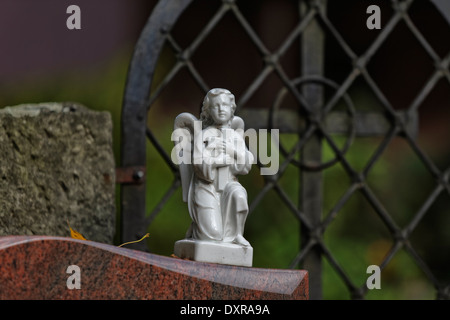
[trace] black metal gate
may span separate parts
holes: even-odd
[[[310,272],[310,298],[322,299],[324,258],[347,287],[352,298],[364,298],[369,290],[366,283],[355,283],[324,241],[329,227],[340,215],[342,209],[355,194],[360,194],[387,231],[391,240],[388,250],[378,264],[383,271],[401,250],[407,252],[415,265],[419,267],[436,291],[438,298],[450,298],[449,279],[440,279],[410,241],[411,235],[441,195],[450,196],[449,163],[437,164],[417,141],[419,133],[419,109],[433,90],[444,82],[444,91],[450,91],[450,47],[445,45],[437,50],[410,15],[411,10],[420,21],[419,3],[436,12],[437,18],[450,23],[450,8],[445,1],[382,0],[373,2],[381,8],[381,29],[371,31],[365,46],[354,45],[346,39],[352,30],[341,31],[343,27],[333,20],[333,14],[337,9],[348,13],[348,19],[353,19],[354,25],[367,31],[366,21],[371,14],[364,10],[370,5],[362,1],[261,1],[257,4],[244,1],[161,0],[154,9],[138,41],[130,67],[123,105],[122,123],[121,166],[128,177],[121,186],[122,242],[140,239],[165,204],[180,187],[178,168],[171,162],[170,153],[156,136],[154,128],[148,124],[148,111],[182,71],[199,90],[192,99],[199,104],[203,95],[217,83],[235,92],[237,100],[237,113],[245,119],[247,128],[280,128],[280,133],[297,137],[289,148],[280,143],[281,161],[277,175],[261,177],[262,185],[250,200],[251,214],[257,214],[258,206],[268,192],[275,192],[284,206],[299,222],[299,252],[285,264],[291,268],[302,267]],[[367,181],[383,154],[400,138],[433,180],[433,188],[423,191],[428,194],[401,225]],[[408,36],[423,52],[424,58],[432,67],[428,77],[414,89],[410,101],[387,95],[370,68],[372,57],[383,54],[385,44],[400,27],[408,31]],[[219,50],[204,47],[220,43],[221,38],[211,41],[212,33],[222,26],[224,19],[232,19],[240,29],[238,43],[231,42],[237,29],[223,30],[230,50],[226,57],[239,57],[241,49],[251,47],[254,53],[237,60],[235,74],[246,79],[233,90],[234,78],[225,75],[217,82],[210,71],[205,77],[201,71],[216,68],[221,75],[227,73],[214,63],[223,63],[223,56],[214,55]],[[172,173],[170,186],[150,212],[146,208],[146,179],[153,166],[147,159],[147,148],[149,143],[155,148]],[[297,21],[286,20],[288,31],[270,30],[271,20],[256,25],[256,11],[266,3],[281,2],[293,9]],[[339,164],[347,180],[338,199],[332,204],[324,204],[325,171]],[[359,169],[349,160],[348,151],[355,141],[365,137],[374,137],[380,140],[365,163]],[[298,187],[296,200],[292,198],[292,190],[286,190],[281,181],[291,167],[298,169]],[[363,105],[352,95],[355,83],[362,83],[377,106]],[[440,36],[441,42],[450,42],[448,24]],[[160,73],[158,67],[163,59],[170,60],[168,69]],[[268,24],[265,34],[254,27]],[[133,245],[137,249],[146,250],[143,242]],[[206,51],[200,59],[195,56],[200,50]],[[391,75],[387,74],[379,79],[388,81]],[[183,104],[174,97],[172,105]],[[263,17],[270,17],[270,5]],[[442,254],[448,255],[448,247],[444,246]],[[340,59],[332,59],[337,51]],[[192,34],[182,28],[192,28]],[[188,84],[177,82],[182,88]],[[326,147],[329,155],[323,154]]]

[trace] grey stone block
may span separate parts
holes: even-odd
[[[90,240],[106,243],[112,243],[115,230],[115,165],[112,147],[112,120],[109,112],[97,112],[75,103],[41,103],[41,104],[7,107],[0,110],[0,235],[44,235],[71,236],[67,223]]]

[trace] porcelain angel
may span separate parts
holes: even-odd
[[[200,119],[189,113],[182,113],[175,119],[175,129],[181,129],[185,136],[179,136],[175,144],[184,141],[183,148],[178,148],[176,153],[179,159],[183,193],[183,200],[188,203],[188,208],[192,223],[186,235],[186,239],[202,240],[236,244],[246,247],[251,245],[243,236],[245,222],[249,211],[248,207],[247,192],[239,182],[237,176],[247,174],[251,168],[254,158],[252,154],[245,145],[243,134],[244,130],[244,121],[239,117],[234,115],[236,107],[234,95],[226,89],[215,88],[209,91],[204,98]]]

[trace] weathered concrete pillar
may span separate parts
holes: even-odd
[[[112,120],[109,112],[96,112],[74,103],[43,103],[32,105],[22,105],[0,109],[0,235],[45,235],[70,236],[67,220],[72,228],[82,233],[87,239],[107,243],[112,243],[115,230],[115,203],[114,196],[115,166],[112,148]]]

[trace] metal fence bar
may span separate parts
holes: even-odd
[[[312,227],[301,224],[301,246],[305,247],[309,241],[311,233],[319,228],[321,223],[323,207],[323,198],[322,171],[313,172],[305,170],[301,170],[299,179],[301,184],[299,204],[302,212],[306,215]],[[301,68],[302,76],[322,76],[324,71],[324,33],[317,20],[313,20],[308,25],[303,32],[301,36]],[[310,249],[308,254],[303,258],[302,267],[309,270],[310,296],[311,299],[322,299],[322,248],[317,245]],[[322,85],[318,84],[305,84],[302,92],[309,107],[310,116],[317,116],[321,114],[324,94]],[[321,136],[316,133],[305,144],[301,155],[302,161],[314,165],[320,166],[322,162],[322,145]],[[307,14],[310,9],[309,5],[302,0],[299,5],[301,19]],[[327,1],[322,1],[320,5],[325,7]]]
[[[171,1],[160,1],[154,9],[145,26],[136,45],[129,69],[124,97],[121,120],[121,167],[146,166],[146,118],[149,93],[158,58],[166,38],[166,31],[170,29],[184,9],[190,4],[192,0],[175,0]],[[146,192],[145,181],[141,181],[140,184],[124,184],[121,188],[121,241],[126,242],[140,239],[146,232],[147,227],[145,223],[146,201]],[[130,244],[130,248],[142,250],[148,250],[145,242]]]

